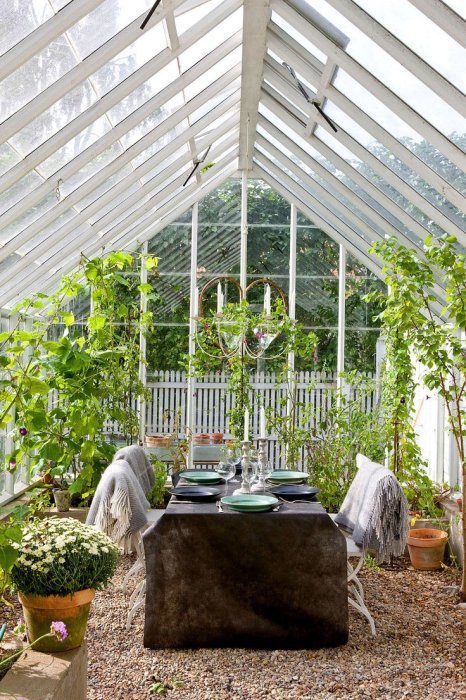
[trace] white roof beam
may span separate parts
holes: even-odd
[[[408,0],[413,5],[462,46],[466,49],[466,23],[464,19],[446,4],[440,0],[429,0],[427,3],[426,0]]]
[[[379,277],[383,278],[380,262],[374,257],[368,255],[367,250],[359,247],[359,242],[347,237],[343,232],[344,228],[339,221],[333,223],[320,213],[319,203],[312,199],[307,192],[287,175],[282,173],[270,160],[261,157],[256,152],[255,157],[255,172],[290,203],[294,203],[300,211],[332,238],[342,245],[359,259],[373,272]]]
[[[2,55],[0,65],[0,81],[15,71],[23,64],[50,44],[54,40],[86,15],[94,10],[104,0],[74,0],[65,5],[62,9]]]
[[[78,266],[82,253],[84,253],[90,257],[96,254],[102,254],[104,250],[114,250],[123,248],[106,244],[100,238],[96,243],[94,238],[94,244],[86,249],[76,248],[73,250],[72,254],[64,259],[63,250],[58,252],[44,264],[36,267],[30,274],[23,276],[21,280],[11,284],[7,290],[4,286],[5,293],[0,295],[0,306],[5,306],[20,296],[26,295],[38,289],[39,281],[45,278],[48,272],[53,277],[60,275],[66,274],[74,269]],[[191,186],[186,188],[188,191],[184,190],[182,194],[185,197],[186,209],[192,204],[188,204],[191,198],[195,199],[201,190],[195,182]],[[212,176],[215,176],[221,168],[225,166],[225,162],[211,168]],[[162,216],[164,211],[169,212],[169,206],[165,205],[160,211]],[[225,180],[225,176],[221,175],[221,181]],[[49,277],[49,279],[52,285],[54,281]],[[236,163],[233,168],[236,170]],[[147,239],[151,237],[150,234]]]
[[[82,61],[14,113],[0,125],[0,142],[4,141],[31,122],[39,115],[63,97],[72,89],[94,73],[125,48],[142,36],[140,26],[148,13],[145,12],[137,18]],[[160,4],[149,22],[150,28],[159,22],[169,11]]]
[[[261,102],[279,117],[289,128],[306,141],[326,159],[330,162],[371,197],[380,203],[382,207],[390,213],[423,241],[428,232],[401,207],[377,187],[322,141],[314,137],[308,138],[304,123],[292,115],[277,101],[264,94]]]
[[[280,166],[283,166],[304,182],[310,193],[314,197],[333,215],[346,217],[356,228],[355,233],[359,235],[357,229],[366,236],[371,244],[376,240],[385,240],[385,233],[380,234],[368,225],[355,213],[349,209],[310,176],[301,169],[286,155],[268,142],[264,139],[257,142],[265,149],[267,149],[271,156],[277,160]],[[423,254],[413,242],[397,233],[397,238],[402,238],[404,243],[409,247],[416,250],[419,254],[423,256]],[[442,286],[435,284],[435,291],[441,298],[445,298],[445,290]],[[330,205],[324,200],[330,201]],[[360,238],[364,242],[362,234]]]
[[[155,210],[153,205],[148,211],[149,215],[130,229],[121,230],[117,227],[112,230],[107,232],[103,238],[108,241],[111,241],[112,248],[115,249],[115,245],[125,247],[135,241],[142,243],[150,238],[152,234],[147,232],[152,229],[153,224],[161,218],[165,212],[169,212],[175,207],[186,202],[187,198],[190,196],[190,192],[194,192],[197,201],[202,195],[197,195],[202,188],[198,183],[193,181],[191,186],[187,185],[178,193],[174,194],[183,182],[186,177],[186,173],[183,173],[176,181],[172,183],[159,194],[161,199],[167,199],[167,196],[174,195],[161,207]],[[208,170],[205,175],[207,180],[215,176],[225,167],[234,161],[237,164],[238,152],[235,150],[228,153],[219,161]],[[185,203],[185,211],[188,208]]]
[[[0,218],[0,226],[5,227],[15,220],[21,213],[33,206],[42,199],[50,192],[56,190],[58,179],[64,183],[75,173],[149,116],[158,110],[211,67],[240,44],[240,33],[238,32],[214,51],[209,54],[161,91],[144,103],[65,165],[8,210]],[[239,67],[236,73],[239,77]]]
[[[0,193],[5,190],[54,153],[91,124],[126,97],[139,86],[165,67],[175,58],[189,48],[209,31],[215,27],[241,5],[241,0],[235,0],[233,4],[229,3],[223,3],[181,36],[180,41],[180,47],[175,51],[165,49],[138,69],[59,131],[44,142],[0,178]],[[241,32],[237,32],[231,40],[234,45],[238,45],[241,41]],[[217,52],[219,48],[210,53]]]
[[[243,7],[243,39],[242,62],[242,85],[240,121],[241,127],[239,149],[239,169],[246,170],[251,168],[258,109],[258,105],[262,78],[263,63],[266,46],[266,36],[267,26],[271,13],[269,5],[271,0],[244,0]]]
[[[383,230],[393,225],[377,211],[368,205],[366,201],[360,197],[350,188],[337,177],[336,177],[308,153],[301,148],[268,120],[260,115],[258,125],[266,131],[274,138],[296,156],[316,174],[316,175],[327,183],[329,187],[336,191],[339,195],[345,198]],[[397,230],[397,235],[408,241],[408,240],[401,231]]]
[[[81,236],[79,240],[79,251],[83,251],[90,246],[96,246],[102,248],[117,235],[124,235],[128,230],[130,224],[141,219],[147,212],[158,211],[157,201],[162,201],[166,197],[166,193],[176,191],[183,183],[189,168],[189,162],[184,155],[165,170],[152,179],[145,191],[134,193],[145,200],[137,210],[116,225],[104,235],[98,236],[94,228],[85,236]],[[60,267],[66,260],[63,255],[63,251],[69,244],[69,249],[73,251],[71,258],[77,252],[73,235],[73,231],[68,231],[67,236],[55,242],[54,246],[45,250],[43,246],[41,254],[46,256],[43,262],[37,254],[33,260],[39,264],[38,270],[51,269],[57,266],[57,260]],[[212,152],[214,158],[223,153],[237,142],[237,136],[235,132]],[[147,193],[155,191],[153,195],[148,198]],[[180,173],[176,178],[170,180],[176,173]]]
[[[272,9],[313,43],[331,59],[377,98],[381,101],[461,169],[466,171],[466,156],[464,152],[413,109],[365,68],[326,37],[318,29],[307,22],[303,22],[302,16],[295,11],[285,0],[271,0]]]
[[[24,269],[40,261],[40,257],[50,252],[50,258],[55,254],[54,247],[59,251],[69,245],[80,248],[90,240],[103,240],[99,235],[101,230],[139,201],[144,199],[152,191],[162,184],[179,170],[185,168],[190,162],[189,154],[185,154],[169,165],[161,172],[128,197],[121,202],[121,195],[126,191],[145,174],[177,150],[186,141],[186,133],[183,133],[167,145],[156,155],[146,161],[133,172],[84,209],[76,216],[51,234],[37,246],[30,249],[26,255],[13,266],[0,275],[0,285],[7,282],[12,273],[16,275]],[[100,211],[111,201],[118,201],[119,204],[93,224],[89,224],[89,234],[80,236],[76,241],[75,230]],[[238,123],[236,114],[234,119],[229,119],[216,130],[215,139],[219,138]],[[200,131],[209,124],[212,115],[208,114],[193,127],[189,131],[195,133]],[[216,153],[221,153],[233,144],[233,136],[220,144],[213,151],[214,158]],[[132,215],[131,221],[138,218],[143,210],[143,204]],[[182,177],[187,177],[185,172]]]
[[[49,225],[61,214],[76,204],[83,198],[89,195],[119,169],[128,163],[195,110],[228,86],[239,75],[239,66],[231,69],[182,107],[128,148],[120,155],[96,173],[59,202],[42,216],[24,229],[0,249],[0,259],[2,259],[21,245],[31,237],[37,234]],[[224,112],[238,102],[238,90],[222,102]]]
[[[464,207],[464,197],[453,187],[411,151],[382,127],[329,82],[322,92],[324,97],[330,100],[388,148],[410,167],[417,172],[420,176],[460,210]],[[290,85],[290,77],[288,71],[271,56],[266,56],[266,62],[279,76],[281,80]],[[295,47],[296,42],[290,36],[289,41],[291,48]],[[303,77],[307,76],[305,64],[300,64],[303,71]],[[281,46],[277,45],[275,53],[281,53]],[[315,123],[315,114],[313,113],[311,122]],[[309,134],[313,132],[307,126],[307,130]],[[332,64],[331,68],[332,74],[335,68]],[[301,93],[296,89],[297,94],[301,97]]]
[[[464,94],[433,67],[426,62],[373,17],[352,0],[327,0],[333,7],[363,32],[379,46],[427,86],[436,94],[460,114],[466,117],[466,102]]]
[[[456,236],[458,229],[458,225],[454,223],[399,176],[363,146],[345,130],[341,124],[332,119],[338,127],[338,131],[336,135],[326,121],[318,113],[315,118],[318,124],[340,142],[359,159],[366,164],[378,175],[409,201],[414,203],[419,209],[446,232]],[[296,95],[295,101],[302,101],[303,109],[307,109],[307,115],[309,115],[311,107],[300,95]],[[310,141],[312,145],[321,140],[312,134]],[[424,235],[429,233],[427,228]]]

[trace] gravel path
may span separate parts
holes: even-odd
[[[121,580],[133,559],[123,556],[112,588],[97,594],[88,631],[89,657],[89,681],[88,700],[147,700],[164,695],[150,694],[151,685],[156,682],[165,685],[165,696],[170,700],[321,700],[407,699],[412,700],[466,700],[465,632],[466,612],[456,604],[455,587],[459,582],[459,573],[449,569],[437,572],[416,572],[403,560],[396,561],[396,567],[363,571],[366,598],[377,625],[377,636],[372,639],[367,621],[350,609],[350,637],[348,645],[331,649],[292,651],[265,651],[234,649],[167,650],[152,651],[143,648],[143,610],[138,611],[130,631],[124,629],[127,601],[121,592]],[[183,686],[176,686],[175,681],[183,681]]]

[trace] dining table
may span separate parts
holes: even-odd
[[[235,512],[224,506],[220,511],[216,502],[186,502],[172,498],[161,518],[144,532],[143,538],[146,567],[146,587],[144,645],[150,648],[234,647],[273,649],[308,648],[335,646],[346,643],[348,637],[347,559],[345,538],[319,502],[279,502],[278,510],[251,513]],[[231,493],[238,484],[229,484],[223,491]]]

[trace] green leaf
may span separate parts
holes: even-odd
[[[26,381],[27,388],[31,394],[35,394],[42,395],[47,394],[50,390],[49,385],[45,382],[37,378],[33,377],[29,377]]]
[[[87,461],[91,460],[95,453],[95,445],[93,442],[89,441],[85,441],[82,446],[81,450],[80,457],[83,461]]]
[[[105,327],[106,320],[106,316],[98,314],[88,317],[88,325],[90,329],[95,331],[100,330]]]
[[[128,313],[128,307],[124,304],[120,304],[118,307],[117,312],[120,317],[126,317]]]
[[[68,327],[72,325],[74,325],[73,324],[75,320],[74,314],[71,312],[61,312],[61,315],[66,326]]]
[[[20,553],[15,548],[10,545],[5,545],[7,546],[0,547],[0,567],[5,573],[9,573],[13,567]]]

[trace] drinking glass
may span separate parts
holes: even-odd
[[[228,491],[228,482],[233,479],[236,473],[236,463],[229,461],[225,462],[219,462],[216,470],[225,482],[225,495]]]

